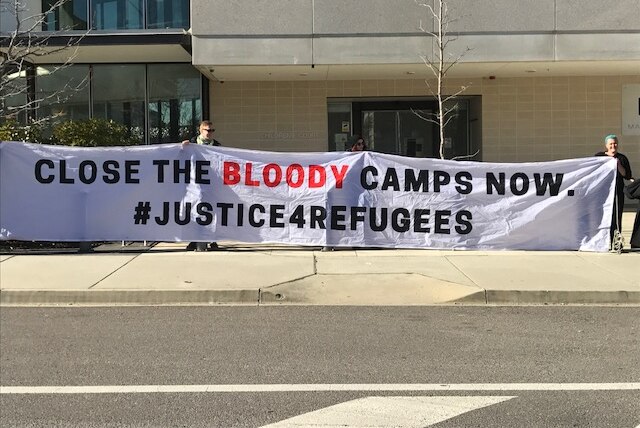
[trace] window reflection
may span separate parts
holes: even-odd
[[[177,142],[190,137],[196,132],[202,114],[200,101],[201,79],[199,72],[187,64],[160,64],[148,66],[149,96],[149,143]]]
[[[59,4],[59,0],[42,0],[42,13],[45,15],[43,25],[43,31],[78,30],[87,30],[87,0],[68,0],[57,7],[53,7]]]
[[[92,28],[100,30],[107,29],[140,29],[144,28],[143,15],[143,0],[91,0],[92,22]]]
[[[77,65],[62,68],[51,66],[41,67],[48,72],[36,77],[36,98],[39,102],[37,113],[38,119],[47,121],[51,125],[64,121],[85,119],[89,118],[89,66]]]
[[[144,110],[145,106],[145,65],[94,65],[93,70],[92,81],[93,117],[109,119],[126,126],[129,130],[129,134],[141,143],[145,140]]]
[[[147,28],[189,28],[189,0],[147,0]]]

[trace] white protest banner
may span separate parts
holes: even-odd
[[[78,148],[7,142],[0,143],[0,240],[97,241],[207,241],[230,240],[245,242],[392,248],[565,250],[608,251],[615,179],[616,160],[598,157],[535,163],[504,164],[409,158],[370,152],[350,153],[280,153],[180,144],[128,147]]]

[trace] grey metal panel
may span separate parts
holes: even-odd
[[[557,27],[558,31],[577,30],[640,30],[640,0],[617,0],[613,1],[591,0],[557,0]]]
[[[193,37],[192,42],[192,61],[194,65],[278,65],[311,64],[311,38],[278,38],[240,39]]]
[[[557,35],[556,49],[557,53],[556,59],[560,61],[571,60],[640,60],[640,33],[634,34],[563,34]],[[640,75],[640,69],[636,71]]]
[[[281,35],[286,34],[299,35],[312,33],[312,0],[191,0],[191,22],[193,35]]]
[[[449,25],[449,31],[477,32],[481,31],[500,32],[523,31],[552,31],[554,27],[554,0],[446,0],[449,10],[449,17],[456,20]]]
[[[426,29],[431,30],[433,18],[426,8],[418,6],[414,0],[391,1],[387,0],[315,0],[314,5],[315,34],[360,34],[383,33],[414,33],[419,31],[421,19]]]

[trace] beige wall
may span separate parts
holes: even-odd
[[[451,91],[459,89],[460,85],[471,84],[465,95],[482,95],[483,161],[512,162],[540,161],[589,156],[603,148],[602,137],[613,132],[620,136],[621,151],[628,156],[635,170],[635,175],[640,176],[640,136],[621,136],[621,89],[623,84],[640,83],[640,75],[634,76],[501,78],[494,79],[450,79],[447,84]],[[327,97],[428,96],[428,91],[423,80],[354,80],[350,81],[211,82],[211,112],[217,129],[216,136],[225,146],[276,151],[327,151]]]

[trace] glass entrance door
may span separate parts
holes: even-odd
[[[329,150],[348,150],[354,135],[362,134],[370,150],[409,157],[438,158],[440,154],[439,126],[424,118],[435,118],[434,114],[438,108],[435,100],[415,99],[417,100],[399,99],[400,100],[330,101],[328,105]],[[480,117],[481,111],[481,97],[469,96],[452,100],[446,109],[451,113],[444,133],[443,154],[445,159],[462,159],[479,160],[481,141]]]
[[[379,152],[414,157],[435,157],[437,153],[434,147],[434,124],[421,118],[411,110],[362,110],[362,129],[363,135],[370,149]],[[433,113],[430,111],[422,111],[423,115]]]

